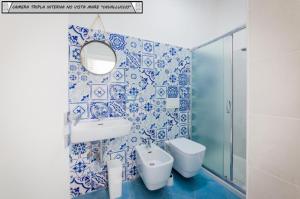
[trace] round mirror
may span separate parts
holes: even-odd
[[[92,41],[83,45],[83,46],[80,53],[81,59],[81,64],[90,72],[94,74],[105,74],[111,71],[115,67],[116,61],[116,55],[112,48],[107,44],[103,42],[97,41]]]

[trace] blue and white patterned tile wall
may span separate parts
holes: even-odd
[[[138,176],[135,160],[136,159],[135,146],[145,142],[147,138],[151,138],[152,142],[164,148],[164,141],[178,137],[188,137],[190,126],[190,117],[191,65],[191,52],[187,49],[164,44],[111,33],[105,35],[99,31],[95,31],[73,25],[69,26],[69,69],[68,73],[69,83],[69,109],[73,117],[81,113],[82,120],[94,120],[98,118],[117,117],[126,117],[134,123],[131,134],[125,137],[107,140],[101,145],[105,160],[114,159],[120,159],[123,164],[123,180],[131,180]],[[74,144],[70,145],[70,167],[71,193],[72,197],[87,193],[107,186],[107,166],[100,166],[97,156],[100,145],[98,141],[88,143]],[[80,65],[80,44],[90,40],[109,41],[117,56],[117,64],[115,69],[107,75],[93,75]],[[167,98],[179,98],[179,108],[166,109]]]

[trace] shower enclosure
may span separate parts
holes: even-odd
[[[206,146],[206,153],[203,166],[210,171],[232,184],[245,193],[246,171],[246,75],[246,29],[242,27],[210,42],[193,49],[192,55],[193,59],[192,78],[192,139]]]

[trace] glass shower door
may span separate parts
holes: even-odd
[[[233,180],[232,178],[233,183],[237,185],[244,190],[246,186],[246,117],[247,113],[246,108],[247,96],[246,98],[247,90],[247,44],[246,40],[247,34],[245,29],[233,34],[233,102],[234,100],[233,109],[233,163]]]
[[[192,139],[206,146],[206,153],[203,165],[208,169],[226,179],[231,179],[232,153],[232,98],[232,36],[228,36],[201,47],[193,51],[192,86]]]

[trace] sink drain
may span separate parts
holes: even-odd
[[[155,164],[156,163],[152,162],[148,164],[151,166],[155,166]]]

